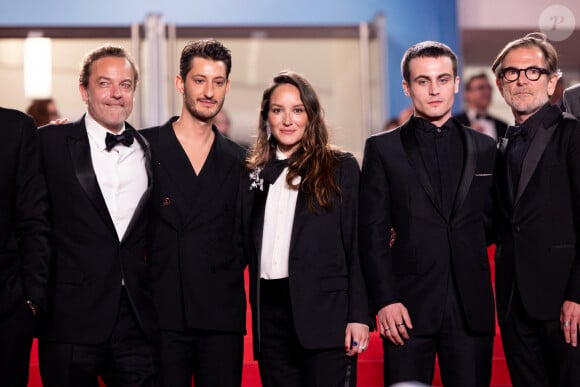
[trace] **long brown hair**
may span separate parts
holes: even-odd
[[[301,75],[291,71],[282,71],[274,77],[273,82],[263,93],[256,143],[253,147],[247,162],[248,168],[264,167],[276,154],[277,140],[267,131],[271,95],[276,88],[283,84],[290,84],[297,88],[308,117],[308,122],[303,136],[296,151],[290,159],[286,181],[289,187],[296,190],[301,188],[308,196],[310,210],[314,211],[316,203],[322,207],[327,208],[331,207],[335,193],[340,195],[340,190],[334,179],[334,173],[340,152],[332,149],[328,143],[328,132],[318,97],[312,85]],[[293,180],[301,175],[301,181],[299,185],[293,184]]]

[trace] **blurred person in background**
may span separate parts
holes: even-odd
[[[464,92],[465,105],[466,111],[453,116],[463,124],[489,136],[496,140],[504,135],[507,128],[506,123],[488,114],[488,109],[491,103],[492,95],[492,88],[486,73],[480,73],[470,77],[465,83]]]
[[[47,99],[34,99],[29,106],[26,111],[35,121],[37,127],[43,126],[52,122],[60,118],[60,115],[53,99],[49,98]]]

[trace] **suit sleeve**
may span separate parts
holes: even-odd
[[[576,237],[576,244],[575,257],[571,274],[568,281],[566,299],[580,304],[580,121],[577,121],[575,128],[573,128],[570,140],[570,144],[567,151],[567,157],[569,176],[572,193],[574,216],[574,221]]]
[[[399,297],[392,267],[391,250],[389,245],[391,224],[390,205],[390,191],[387,173],[381,161],[380,155],[376,145],[376,137],[372,137],[366,141],[360,185],[359,240],[362,266],[373,310],[375,312],[387,305],[397,302]]]
[[[370,314],[368,298],[361,266],[360,259],[358,241],[358,226],[359,186],[360,170],[357,162],[352,155],[347,155],[342,160],[340,166],[340,179],[339,183],[341,192],[341,231],[344,249],[347,259],[349,282],[349,297],[348,322],[353,322],[367,324],[372,330],[374,326],[374,320]]]
[[[22,120],[22,135],[20,145],[16,187],[16,207],[15,216],[16,224],[15,228],[21,254],[21,273],[25,299],[33,302],[46,311],[47,305],[48,263],[50,254],[49,241],[49,226],[47,217],[48,207],[48,195],[45,180],[42,169],[39,136],[33,121],[29,116]]]

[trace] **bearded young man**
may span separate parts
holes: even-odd
[[[161,333],[161,368],[163,385],[172,387],[191,386],[192,374],[196,386],[240,386],[243,360],[243,335],[245,331],[245,301],[243,270],[244,266],[235,244],[235,218],[239,178],[245,154],[244,149],[223,136],[212,123],[223,105],[228,90],[231,65],[231,52],[216,40],[202,40],[188,43],[181,53],[180,74],[175,77],[176,88],[183,96],[182,115],[170,119],[165,125],[140,131],[150,142],[152,151],[154,180],[150,206],[151,220],[148,238],[148,256],[151,267],[151,286],[154,302],[159,314]]]

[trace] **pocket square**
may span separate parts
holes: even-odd
[[[492,176],[492,173],[475,173],[475,176],[478,177],[483,177]]]

